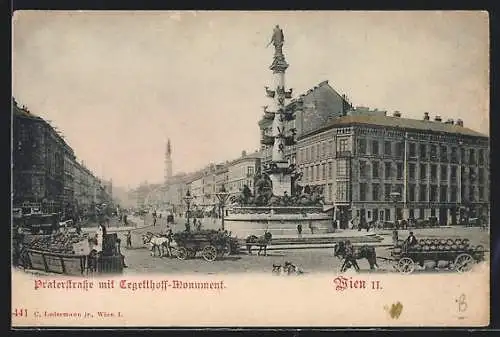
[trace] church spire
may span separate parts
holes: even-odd
[[[168,184],[172,176],[172,157],[171,159],[172,152],[171,143],[169,138],[167,141],[166,147],[165,158],[165,173],[164,175],[165,185],[169,185]]]

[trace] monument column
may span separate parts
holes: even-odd
[[[290,99],[292,94],[292,90],[285,91],[285,72],[289,65],[286,62],[282,49],[284,42],[284,37],[283,32],[277,25],[274,29],[271,41],[275,48],[274,58],[270,68],[273,72],[274,88],[266,87],[266,93],[268,97],[273,99],[272,110],[267,112],[273,113],[272,131],[271,136],[273,139],[271,162],[265,171],[269,174],[270,179],[272,183],[273,195],[278,196],[291,195],[291,176],[293,169],[285,156],[286,147],[294,144],[294,136],[290,135],[287,127],[288,121],[293,120],[293,113],[285,111],[286,103],[286,99]]]

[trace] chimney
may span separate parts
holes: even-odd
[[[247,154],[245,150],[243,150],[242,153],[242,157],[245,157],[246,155]]]
[[[461,119],[457,119],[456,124],[457,125],[463,127],[463,121]]]
[[[394,111],[393,116],[396,117],[401,117],[401,113],[398,111]]]
[[[429,112],[424,112],[424,120],[429,120],[430,119],[429,114]]]
[[[454,124],[454,120],[452,119],[447,119],[445,123],[446,124],[454,125],[452,124]]]
[[[434,121],[439,122],[443,121],[442,120],[440,116],[438,115],[436,115]]]

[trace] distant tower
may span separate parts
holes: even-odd
[[[172,155],[170,139],[168,139],[166,147],[165,158],[165,175],[164,177],[165,181],[165,185],[168,185],[172,176],[172,162],[171,153]]]

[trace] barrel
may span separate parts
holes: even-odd
[[[451,239],[447,239],[446,242],[447,245],[449,246],[453,245],[454,241]]]
[[[452,245],[451,246],[451,250],[455,250],[454,251],[458,250],[458,245],[454,244]]]
[[[429,251],[430,249],[429,245],[425,244],[427,245],[422,246],[422,251]]]

